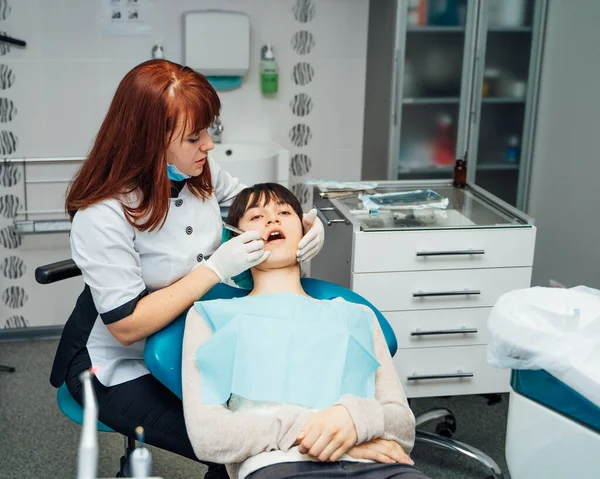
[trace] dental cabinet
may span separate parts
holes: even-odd
[[[405,211],[366,210],[357,192],[332,191],[322,186],[314,186],[314,204],[326,228],[326,240],[322,251],[312,261],[310,273],[312,277],[327,280],[350,288],[372,302],[388,320],[397,335],[398,347],[394,362],[408,398],[508,392],[509,388],[509,370],[493,368],[486,363],[486,348],[489,338],[487,320],[492,307],[499,296],[511,290],[530,287],[536,231],[531,218],[479,187],[469,184],[463,189],[454,188],[448,180],[379,182],[372,193],[386,193],[429,189],[448,199],[448,206],[434,214]]]
[[[366,88],[370,95],[365,107],[365,152],[362,179],[382,178],[406,180],[451,178],[455,159],[462,158],[468,150],[469,180],[519,208],[526,210],[538,103],[548,0],[495,0],[415,1],[381,0],[370,4],[369,21],[375,26],[369,33],[368,59],[375,59],[369,63]],[[381,105],[390,105],[385,115]],[[380,151],[381,155],[373,157],[372,150]]]

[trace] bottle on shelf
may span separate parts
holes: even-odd
[[[510,163],[516,163],[519,161],[520,153],[520,143],[518,135],[511,135],[508,139],[508,144],[505,153],[505,159]]]
[[[407,11],[407,24],[413,26],[419,25],[419,14],[420,0],[408,0]]]
[[[461,188],[465,188],[467,181],[467,153],[465,153],[464,158],[460,159],[461,158],[457,159],[455,165],[453,175],[453,183],[454,187]]]
[[[405,60],[403,78],[403,97],[407,98],[418,97],[418,84],[417,80],[415,76],[415,71],[412,63],[409,57],[406,57]]]
[[[523,26],[525,23],[525,16],[527,5],[526,0],[490,0],[488,7],[488,20],[489,26],[499,28],[514,28]]]
[[[428,0],[427,5],[427,22],[429,25],[448,26],[455,26],[459,25],[458,10],[458,5],[457,0]]]
[[[433,144],[433,163],[439,166],[451,166],[454,162],[455,156],[455,147],[453,130],[452,125],[452,118],[449,114],[445,113],[438,116],[437,127],[437,132]]]
[[[484,71],[484,76],[482,88],[482,97],[498,96],[498,91],[500,75],[500,71],[495,68],[486,68]]]

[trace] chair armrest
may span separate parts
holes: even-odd
[[[82,274],[80,270],[72,259],[69,259],[41,266],[35,269],[35,277],[37,282],[41,284],[47,284],[78,276]]]

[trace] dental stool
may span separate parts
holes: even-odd
[[[144,354],[146,366],[154,376],[180,398],[182,397],[181,369],[182,365],[182,344],[187,313],[184,313],[167,326],[147,339]],[[305,291],[315,299],[332,299],[340,297],[347,301],[368,306],[376,315],[392,356],[397,352],[397,341],[394,331],[382,313],[363,297],[350,289],[322,280],[302,277],[301,282]],[[500,479],[504,477],[498,465],[488,456],[474,447],[441,435],[417,430],[416,435],[416,442],[460,453],[477,460],[489,469],[492,478]],[[419,415],[416,419],[417,428],[434,421],[439,421],[437,431],[450,435],[455,431],[456,425],[453,414],[446,408],[436,408]],[[228,299],[246,296],[249,291],[222,284],[217,284],[203,296],[201,300]]]

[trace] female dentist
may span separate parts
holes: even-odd
[[[73,259],[84,275],[85,288],[64,328],[55,358],[50,380],[56,388],[64,382],[77,402],[82,403],[82,388],[78,375],[92,366],[97,370],[94,385],[98,403],[100,422],[132,438],[136,426],[143,426],[147,443],[197,460],[187,435],[181,401],[149,373],[143,361],[144,339],[169,324],[216,284],[259,264],[268,257],[258,232],[247,232],[221,245],[221,205],[227,206],[245,186],[210,159],[207,154],[214,146],[207,130],[219,113],[221,101],[205,77],[189,68],[164,60],[151,60],[136,66],[121,81],[87,159],[77,174],[67,194],[66,207],[72,221],[70,240]],[[298,260],[307,261],[321,249],[324,237],[323,225],[312,211],[305,216],[304,224],[308,231],[299,245]],[[223,466],[209,463],[208,479],[228,477]]]

